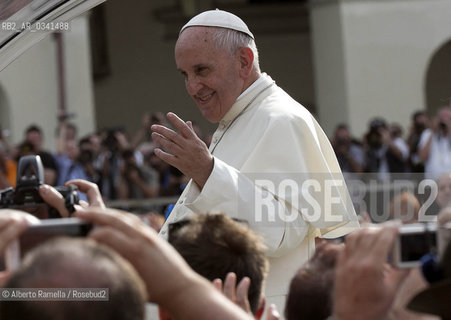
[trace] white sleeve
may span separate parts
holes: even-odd
[[[213,170],[201,192],[197,188],[191,188],[191,192],[187,194],[185,205],[194,212],[204,212],[213,207],[215,212],[223,212],[234,218],[247,221],[250,228],[262,236],[268,249],[268,256],[279,256],[300,244],[308,232],[309,226],[297,211],[287,214],[286,202],[282,201],[277,201],[273,194],[259,186],[239,171],[215,157]]]
[[[194,212],[205,212],[213,208],[218,212],[223,212],[234,218],[247,221],[250,227],[264,238],[270,256],[279,256],[298,246],[306,236],[325,236],[338,237],[351,230],[337,231],[336,229],[356,219],[355,213],[337,162],[331,146],[323,132],[316,132],[317,128],[312,122],[308,128],[297,122],[292,124],[282,123],[262,137],[247,161],[255,163],[256,171],[262,174],[254,174],[247,172],[241,172],[217,158],[214,159],[214,167],[201,192],[197,187],[192,186],[186,196],[184,205]],[[331,172],[340,174],[338,179]],[[353,225],[353,230],[358,223]],[[278,137],[284,137],[282,141]]]

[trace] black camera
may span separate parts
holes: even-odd
[[[451,232],[451,222],[444,225],[437,225],[437,223],[414,223],[403,225],[400,229],[394,245],[393,256],[392,258],[393,264],[399,268],[413,268],[421,266],[423,258],[427,255],[436,255],[440,256],[444,250],[449,240]]]
[[[8,188],[0,191],[0,208],[8,208],[20,210],[30,213],[40,219],[57,218],[61,217],[58,211],[44,202],[39,193],[39,187],[43,185],[44,177],[44,172],[42,162],[40,157],[36,155],[21,157],[18,164],[16,183],[16,189]],[[77,190],[75,186],[59,186],[54,188],[64,197],[66,207],[70,213],[75,211],[74,205],[78,204],[79,200]]]

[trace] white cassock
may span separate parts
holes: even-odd
[[[247,221],[251,229],[262,236],[268,249],[267,253],[270,261],[270,271],[267,279],[265,297],[270,301],[276,302],[278,309],[283,313],[284,301],[291,279],[299,267],[314,254],[314,237],[336,238],[348,233],[359,226],[336,157],[327,137],[311,114],[274,83],[268,75],[262,74],[237,100],[221,121],[212,138],[210,149],[214,157],[214,168],[201,192],[194,182],[190,181],[159,234],[167,239],[168,224],[183,219],[192,213],[223,212],[234,218]]]

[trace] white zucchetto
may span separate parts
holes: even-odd
[[[255,38],[247,26],[242,19],[235,15],[226,11],[217,9],[203,12],[199,14],[194,17],[187,23],[181,28],[180,33],[184,30],[189,27],[197,26],[201,26],[218,27],[230,29],[242,32],[248,35],[253,39]]]

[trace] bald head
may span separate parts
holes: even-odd
[[[140,320],[144,319],[144,306],[146,299],[145,287],[143,282],[130,264],[113,251],[106,247],[86,239],[80,240],[62,238],[55,240],[51,240],[36,248],[26,256],[19,270],[15,272],[7,282],[6,287],[13,288],[109,288],[109,301],[0,301],[0,319],[6,319],[18,318],[23,319],[97,319]]]

